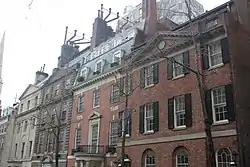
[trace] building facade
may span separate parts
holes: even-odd
[[[140,36],[135,30],[135,39],[141,38],[140,43],[134,43],[131,37],[132,52],[126,49],[129,42],[120,43],[120,47],[115,47],[110,51],[84,63],[79,71],[74,87],[74,102],[72,114],[72,121],[70,133],[68,167],[89,166],[120,166],[121,152],[121,134],[126,133],[125,161],[127,166],[139,167],[154,166],[206,166],[207,155],[204,116],[197,87],[197,79],[195,74],[187,68],[198,69],[202,77],[202,85],[205,90],[206,109],[211,125],[212,137],[215,151],[216,167],[229,166],[233,162],[238,163],[238,157],[233,157],[240,152],[237,133],[237,126],[235,117],[237,96],[235,90],[235,81],[238,76],[235,73],[232,48],[231,37],[229,33],[229,18],[236,8],[232,2],[228,2],[194,19],[192,25],[186,23],[174,29],[155,33],[160,29],[154,29],[154,17],[145,19],[152,24],[148,27],[142,28],[144,36]],[[125,97],[120,95],[124,92],[130,92],[128,99],[128,109],[125,113]],[[116,59],[115,49],[126,51],[120,58]],[[193,34],[197,35],[196,45],[193,45]],[[144,9],[147,13],[147,6],[154,5],[151,0]],[[123,78],[129,74],[129,78],[125,77],[125,84]],[[119,59],[123,66],[119,66]],[[175,61],[166,61],[171,58]],[[192,34],[189,33],[190,25]],[[183,68],[178,63],[184,64]],[[150,25],[146,21],[145,25]],[[108,44],[104,41],[103,45]]]
[[[42,94],[40,89],[43,84],[48,76],[48,74],[41,71],[37,71],[39,72],[36,72],[36,79],[35,84],[29,84],[28,86],[19,99],[20,103],[18,111],[15,117],[15,124],[13,133],[15,134],[11,142],[11,153],[8,160],[8,166],[20,166],[31,167],[31,161],[34,145],[37,123],[37,117],[39,110],[38,106],[41,104],[41,98]]]
[[[66,161],[68,144],[69,132],[69,128],[71,116],[72,106],[72,94],[70,90],[74,80],[75,74],[75,70],[73,69],[55,68],[52,74],[44,84],[42,87],[41,105],[39,107],[40,109],[38,115],[38,126],[36,130],[34,146],[34,151],[32,157],[32,167],[35,167],[43,165],[51,165],[55,164],[55,160],[57,145],[59,150],[59,166],[62,167],[66,166]]]
[[[1,141],[1,146],[0,157],[1,161],[0,162],[0,166],[8,166],[8,161],[11,154],[12,141],[14,137],[15,119],[16,113],[17,115],[18,108],[18,104],[15,104],[14,107],[7,107],[13,109],[8,116],[5,116],[1,118]]]

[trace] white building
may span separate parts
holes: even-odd
[[[158,19],[167,18],[177,24],[181,24],[189,20],[186,14],[188,10],[186,5],[185,0],[160,0],[158,1],[157,2],[157,15]],[[142,4],[139,4],[135,7],[128,6],[124,8],[123,17],[118,22],[117,29],[119,30],[128,28],[135,24],[136,24],[142,21]],[[192,13],[193,17],[195,17],[204,13],[204,9],[202,5],[198,2],[195,0],[190,0],[191,2],[190,8],[191,8]],[[126,18],[128,18],[128,21],[126,21]]]
[[[14,134],[11,146],[11,153],[8,162],[8,166],[12,167],[19,166],[22,164],[21,166],[26,167],[31,167],[31,161],[32,157],[35,138],[36,131],[36,127],[37,115],[39,110],[38,106],[40,105],[42,96],[41,89],[40,89],[46,80],[47,76],[49,75],[41,71],[40,71],[36,73],[36,82],[34,82],[38,84],[29,84],[29,85],[23,93],[19,99],[20,101],[19,109],[17,114],[16,117],[14,130]]]

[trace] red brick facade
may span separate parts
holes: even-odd
[[[204,128],[204,119],[199,94],[197,88],[197,82],[195,74],[190,72],[182,77],[175,79],[168,79],[168,64],[166,60],[156,61],[143,65],[138,68],[134,69],[133,76],[133,88],[136,88],[129,98],[128,107],[136,110],[132,115],[132,129],[131,136],[126,139],[126,152],[131,162],[131,167],[141,167],[144,162],[144,153],[147,149],[153,151],[156,167],[174,166],[176,162],[175,155],[179,149],[185,149],[188,155],[188,166],[191,167],[199,166],[206,167],[206,150]],[[89,122],[94,110],[101,115],[100,120],[99,145],[107,146],[109,142],[109,125],[113,118],[118,119],[118,112],[124,109],[124,102],[116,103],[110,103],[110,96],[111,86],[115,80],[114,74],[109,77],[90,86],[75,90],[74,95],[74,103],[72,115],[72,119],[71,132],[69,146],[69,154],[74,146],[75,130],[79,122],[83,133],[82,134],[81,144],[87,145],[89,137]],[[185,94],[191,94],[191,103],[192,115],[191,124],[184,129],[169,129],[169,113],[168,99]],[[232,84],[233,78],[231,62],[225,61],[223,65],[213,69],[202,69],[203,63],[201,55],[198,59],[199,66],[202,73],[204,86],[208,90],[218,87]],[[233,119],[227,123],[216,125],[212,125],[212,130],[214,145],[216,151],[221,148],[228,148],[232,151],[237,151],[236,125]],[[159,101],[158,112],[158,128],[154,133],[148,134],[140,134],[140,106],[156,101]],[[156,63],[158,64],[158,80],[156,84],[147,88],[140,88],[141,74],[141,69]],[[189,65],[192,69],[196,67],[194,48],[187,45],[175,52],[173,56],[178,52],[183,53],[189,50]],[[116,166],[113,161],[117,161],[120,156],[120,147],[121,143],[118,143],[117,152],[118,155],[111,158],[104,158],[104,167],[110,167]],[[93,110],[93,90],[100,89],[100,107]],[[77,99],[80,94],[84,95],[84,109],[82,113],[77,114]],[[227,38],[225,34],[221,33],[211,39],[221,40]],[[145,57],[150,54],[154,54],[152,50],[140,53]],[[68,167],[74,167],[74,160],[68,160]],[[218,22],[220,23],[225,21],[223,12],[219,18],[223,18]],[[118,104],[120,108],[114,109]],[[165,39],[171,42],[172,39]]]

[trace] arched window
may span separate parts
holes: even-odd
[[[217,167],[230,167],[230,163],[232,159],[231,151],[227,148],[222,148],[218,150],[217,151],[216,157]]]
[[[156,167],[155,162],[155,155],[153,150],[149,149],[145,151],[144,152],[142,158],[142,167]]]
[[[173,155],[173,163],[174,165],[172,166],[177,167],[188,167],[189,165],[188,166],[189,160],[189,155],[187,149],[185,147],[179,146],[181,147],[178,147],[174,150]]]

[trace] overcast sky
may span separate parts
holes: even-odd
[[[0,0],[0,36],[6,30],[5,48],[3,62],[3,88],[1,97],[3,108],[14,104],[16,93],[19,99],[19,97],[29,84],[34,82],[35,76],[35,72],[38,71],[43,64],[46,64],[45,71],[51,74],[52,70],[57,64],[57,59],[60,54],[60,48],[63,43],[65,27],[69,25],[69,31],[72,32],[76,29],[78,30],[78,34],[80,37],[82,33],[86,33],[86,38],[90,39],[92,30],[92,24],[99,8],[101,3],[103,3],[105,9],[111,7],[113,11],[122,13],[125,6],[128,5],[135,5],[141,2],[141,0],[77,0],[34,0],[30,10],[28,6],[32,0]],[[209,10],[227,1],[228,0],[197,0],[204,6],[205,10]]]

